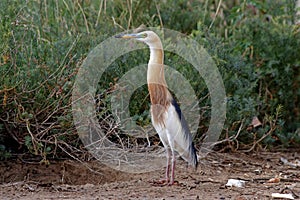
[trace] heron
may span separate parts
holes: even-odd
[[[144,32],[129,34],[122,34],[115,36],[116,38],[133,39],[143,42],[150,48],[150,57],[147,70],[147,83],[150,96],[151,105],[150,109],[151,117],[151,121],[166,151],[167,164],[166,166],[165,179],[159,181],[158,183],[163,184],[173,185],[174,183],[176,155],[176,152],[190,165],[196,168],[198,164],[196,152],[193,142],[193,139],[186,121],[182,113],[178,104],[168,89],[164,73],[164,53],[162,43],[158,35],[152,31],[142,31]],[[171,175],[169,174],[171,169]]]

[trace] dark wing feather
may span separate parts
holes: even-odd
[[[176,134],[176,136],[174,136],[175,144],[175,149],[181,156],[184,159],[196,168],[198,163],[197,160],[196,150],[192,141],[193,140],[187,123],[183,115],[179,106],[175,100],[176,99],[172,99],[170,107],[171,106],[175,110],[176,114],[175,116],[169,115],[169,117],[173,117],[175,119],[170,119],[170,123],[167,128],[169,129],[170,134]]]

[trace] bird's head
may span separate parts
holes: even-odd
[[[149,46],[154,43],[158,41],[156,40],[159,40],[159,38],[156,33],[155,33],[152,31],[142,31],[144,32],[129,34],[121,34],[114,37],[119,38],[130,39],[132,38],[145,43],[149,45]]]

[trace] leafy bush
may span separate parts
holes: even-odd
[[[299,112],[297,104],[299,104],[299,63],[300,41],[299,26],[294,25],[293,5],[293,1],[279,2],[275,2],[268,4],[261,1],[247,1],[227,11],[227,16],[224,17],[228,23],[226,37],[220,46],[215,44],[216,39],[207,40],[208,48],[213,50],[211,53],[217,56],[217,62],[221,59],[220,70],[222,71],[226,89],[228,96],[228,113],[227,118],[228,130],[231,135],[236,133],[238,127],[232,126],[237,122],[246,120],[246,124],[251,124],[252,117],[258,116],[263,124],[261,129],[248,132],[244,130],[239,141],[250,144],[260,138],[264,137],[263,143],[271,146],[275,144],[283,144],[284,146],[295,145],[299,142],[299,135],[294,134],[299,127]],[[216,27],[216,31],[220,32],[224,31],[224,27]]]
[[[228,113],[223,138],[227,138],[236,134],[241,126],[242,128],[237,141],[246,145],[299,145],[299,136],[295,130],[299,130],[299,69],[300,35],[299,26],[294,25],[294,4],[293,0],[277,1],[260,1],[250,0],[218,3],[214,1],[193,1],[189,0],[171,1],[103,1],[96,2],[88,1],[30,1],[26,2],[18,0],[10,1],[1,1],[0,47],[1,51],[0,74],[1,78],[0,89],[0,159],[11,155],[10,148],[11,143],[5,142],[7,138],[14,140],[20,147],[13,150],[27,151],[44,159],[62,152],[80,153],[79,148],[81,144],[72,121],[71,100],[72,87],[79,67],[89,51],[106,38],[124,29],[129,29],[144,24],[148,26],[161,26],[186,33],[203,45],[215,60],[223,77],[228,99]],[[103,95],[100,104],[109,109],[110,89],[122,75],[132,67],[147,62],[149,52],[146,50],[125,55],[110,66],[99,83],[99,94]],[[178,56],[166,52],[166,64],[174,67],[190,80],[204,110],[197,140],[207,131],[210,115],[210,99],[204,81],[194,75],[194,69]],[[144,87],[136,91],[130,102],[130,112],[141,126],[149,123],[147,89]],[[249,129],[249,124],[255,115],[263,122],[261,126],[255,129]],[[139,99],[145,99],[142,103]]]

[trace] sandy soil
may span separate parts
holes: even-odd
[[[131,174],[119,172],[107,167],[96,161],[81,163],[72,160],[56,161],[51,161],[49,165],[41,164],[37,162],[26,162],[18,160],[0,162],[0,195],[1,199],[103,199],[218,199],[222,200],[229,199],[241,200],[250,199],[272,199],[272,193],[291,193],[295,199],[300,198],[300,173],[299,168],[284,164],[280,159],[285,158],[292,162],[300,158],[300,153],[295,152],[285,153],[269,153],[263,152],[254,154],[232,153],[217,153],[211,154],[201,161],[199,168],[196,171],[187,167],[183,161],[177,161],[176,178],[178,184],[171,186],[163,186],[155,184],[153,181],[164,177],[164,169],[150,173],[138,174]],[[241,188],[225,186],[229,179],[238,179],[245,180],[245,186]]]

